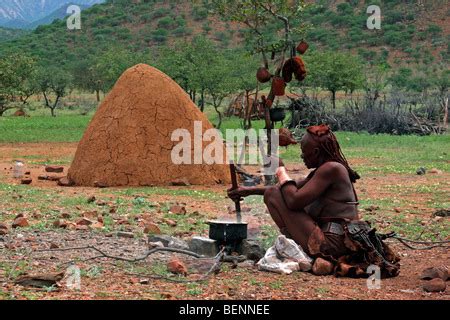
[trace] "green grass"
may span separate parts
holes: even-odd
[[[448,151],[450,144],[450,135],[414,136],[395,136],[383,134],[375,135],[364,133],[337,132],[337,137],[346,156],[350,159],[363,159],[368,165],[356,165],[355,168],[362,174],[403,173],[413,174],[420,166],[428,169],[435,168],[446,171],[450,171],[450,156]],[[4,117],[0,118],[0,143],[41,142],[78,142],[92,117],[86,116],[64,114],[55,118],[47,116],[35,116],[28,118]],[[280,155],[287,162],[300,162],[300,146],[290,146],[288,149],[281,148]],[[224,119],[221,130],[223,134],[228,129],[241,129],[241,119],[233,117]],[[197,196],[197,191],[188,190],[177,191],[170,190],[169,193],[177,192],[186,194],[177,195]],[[72,160],[68,159],[48,159],[53,164],[67,164]],[[263,129],[264,121],[253,121],[254,129]],[[160,194],[166,194],[166,191],[152,188],[144,192]],[[214,124],[217,120],[217,115],[208,110],[207,115]],[[35,160],[33,164],[43,164],[42,161]],[[205,195],[198,194],[199,198]]]
[[[386,173],[415,174],[417,167],[424,167],[428,169],[435,168],[445,171],[450,171],[450,157],[447,150],[450,145],[450,135],[434,136],[408,136],[372,135],[361,133],[337,132],[337,136],[345,154],[352,165],[352,160],[363,160],[353,166],[362,174],[381,174]],[[65,114],[54,118],[47,116],[33,116],[29,118],[0,117],[0,143],[41,142],[74,142],[79,141],[91,117]],[[132,195],[136,193],[147,195],[157,194],[162,196],[171,194],[198,198],[211,197],[218,199],[217,195],[209,192],[192,190],[190,188],[176,189],[150,188],[139,188],[114,191],[121,195]],[[287,162],[300,162],[300,146],[291,146],[287,148],[281,148],[280,155]],[[32,164],[69,164],[72,158],[50,159],[43,160],[40,156],[29,155],[25,157]],[[241,120],[233,117],[224,119],[222,130],[240,128]],[[253,121],[254,129],[261,129],[264,125],[264,121]],[[208,109],[207,114],[211,121],[215,122],[217,116]]]
[[[422,167],[429,169],[435,168],[445,171],[450,171],[450,135],[414,136],[410,135],[406,136],[395,136],[383,134],[377,135],[372,135],[365,133],[337,132],[336,135],[340,143],[342,150],[351,163],[351,159],[363,159],[368,165],[354,165],[355,169],[362,174],[368,173],[379,174],[386,173],[415,174],[417,168]],[[298,146],[290,146],[285,152],[282,148],[281,157],[288,162],[294,162],[299,161],[300,151]]]
[[[27,118],[17,117],[0,117],[0,143],[14,143],[37,142],[78,142],[81,138],[91,118],[87,116],[75,115],[64,115],[53,118],[49,116],[35,116]]]

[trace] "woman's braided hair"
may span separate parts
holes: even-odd
[[[359,174],[350,167],[341,149],[336,137],[328,125],[323,124],[318,126],[314,126],[307,128],[307,132],[311,134],[319,144],[319,148],[326,159],[326,161],[334,161],[339,163],[343,165],[347,170],[349,174],[350,180],[354,183],[360,178]]]

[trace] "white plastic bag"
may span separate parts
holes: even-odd
[[[301,271],[310,271],[312,267],[313,260],[306,254],[300,246],[296,244],[294,240],[286,238],[283,234],[276,239],[275,244],[276,250],[279,256],[286,259],[295,261],[299,263]]]
[[[290,274],[295,271],[309,271],[312,267],[312,260],[292,239],[287,239],[284,235],[280,235],[275,241],[275,245],[268,249],[265,255],[257,264],[259,270],[279,273],[284,274]]]

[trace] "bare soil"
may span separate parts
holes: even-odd
[[[173,255],[159,254],[138,264],[126,264],[112,260],[100,259],[76,263],[82,270],[81,291],[71,291],[64,286],[51,290],[25,288],[13,283],[11,274],[64,271],[68,261],[86,259],[96,254],[92,251],[46,252],[38,253],[37,249],[49,249],[52,243],[60,248],[94,245],[112,255],[130,257],[140,256],[147,248],[147,239],[142,234],[143,224],[123,225],[116,220],[112,231],[106,232],[101,230],[27,229],[10,229],[7,235],[0,238],[0,299],[259,299],[429,299],[450,300],[449,289],[442,293],[427,293],[422,288],[424,281],[419,279],[422,270],[434,266],[449,266],[449,252],[445,247],[422,251],[408,249],[396,242],[389,242],[402,258],[400,275],[396,278],[382,280],[380,290],[368,290],[366,279],[336,278],[332,276],[319,277],[308,273],[297,273],[287,276],[263,272],[251,267],[238,267],[234,269],[228,264],[224,264],[220,273],[214,275],[205,283],[177,283],[151,278],[147,275],[158,273],[158,263],[163,265]],[[442,174],[421,176],[392,174],[376,177],[363,178],[356,186],[361,199],[369,199],[375,204],[379,201],[380,207],[370,209],[368,204],[361,208],[362,218],[371,218],[382,231],[387,231],[401,223],[407,224],[419,218],[425,233],[433,232],[437,225],[448,229],[448,218],[433,218],[434,207],[429,201],[437,201],[434,187],[438,184],[448,186],[450,174],[444,171]],[[107,210],[121,189],[113,188],[108,190],[85,187],[64,188],[56,186],[55,182],[37,181],[36,177],[45,173],[43,163],[69,159],[75,154],[77,144],[0,144],[0,182],[13,187],[19,183],[11,177],[13,160],[26,158],[33,182],[28,188],[42,190],[47,194],[58,194],[67,198],[95,196],[99,199],[112,199],[106,204]],[[229,217],[228,208],[233,204],[226,199],[224,186],[171,187],[174,193],[141,195],[147,200],[156,203],[173,202],[186,203],[187,213],[192,219]],[[265,229],[273,224],[260,201],[251,199],[243,205],[251,210],[243,215],[249,221],[251,236],[259,238],[264,236]],[[23,204],[9,195],[0,202],[0,221],[10,226],[14,215]],[[183,188],[199,192],[208,191],[218,194],[222,200],[176,195]],[[30,213],[28,217],[32,226],[48,218],[45,212],[32,216],[39,204],[26,203],[26,208]],[[300,164],[288,164],[288,168],[294,176],[306,175],[308,171]],[[136,237],[132,239],[116,237],[115,232],[119,230],[135,232]],[[163,213],[155,212],[152,220],[158,224],[163,225]],[[191,267],[188,279],[196,279],[203,273]],[[197,228],[187,232],[181,232],[178,236],[186,238],[197,233]],[[66,208],[69,214],[79,215],[85,208],[74,209]],[[189,264],[190,259],[177,255]],[[429,186],[430,192],[422,191]],[[449,201],[447,197],[440,202]],[[448,190],[442,190],[448,196]],[[400,222],[395,220],[401,216]]]

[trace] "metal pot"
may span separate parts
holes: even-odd
[[[282,108],[272,108],[274,109],[270,109],[270,117],[271,121],[275,122],[279,122],[284,120],[286,117],[285,110]]]
[[[226,243],[231,242],[235,242],[247,239],[247,231],[248,223],[242,222],[241,223],[234,221],[209,221],[206,223],[210,226],[209,233],[209,238],[217,241]]]

